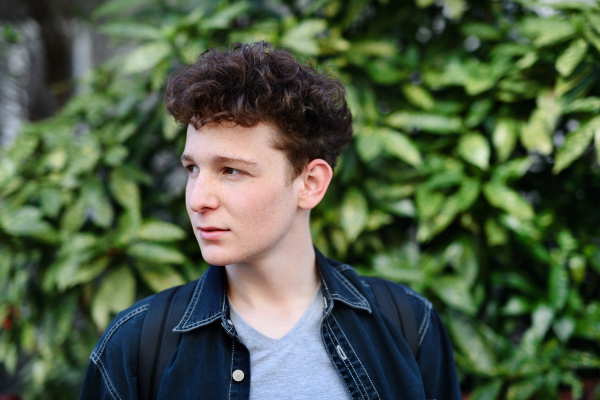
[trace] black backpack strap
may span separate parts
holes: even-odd
[[[377,303],[381,311],[393,321],[396,326],[400,329],[415,358],[418,359],[419,349],[417,323],[413,307],[407,294],[401,286],[380,278],[374,277],[363,277],[370,285],[373,290]]]
[[[183,316],[196,285],[196,281],[180,286],[171,288],[155,295],[151,300],[145,318],[141,333],[138,360],[138,399],[143,400],[153,400],[157,398],[164,371],[169,360],[181,341],[181,333],[172,332]]]

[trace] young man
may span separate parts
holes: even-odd
[[[185,204],[204,259],[212,265],[198,281],[185,312],[173,331],[182,332],[180,344],[167,363],[158,394],[158,399],[460,399],[460,395],[451,347],[440,318],[427,300],[406,288],[417,319],[420,350],[416,360],[397,326],[379,310],[372,289],[347,265],[326,258],[313,247],[309,226],[310,212],[324,197],[338,156],[352,138],[352,117],[345,100],[344,87],[335,79],[297,62],[291,54],[263,42],[250,45],[233,44],[228,50],[213,49],[202,54],[195,63],[181,68],[170,77],[165,96],[168,112],[189,129],[181,161],[188,174]],[[150,299],[145,299],[116,316],[92,354],[81,395],[82,399],[138,399],[138,356],[141,330]]]

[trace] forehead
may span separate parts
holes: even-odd
[[[267,124],[261,123],[249,128],[227,123],[207,124],[197,130],[192,125],[188,125],[184,154],[193,158],[197,158],[199,163],[201,158],[209,157],[213,159],[221,157],[236,158],[242,158],[249,161],[258,163],[265,162],[269,163],[287,161],[285,154],[274,147],[277,132]]]

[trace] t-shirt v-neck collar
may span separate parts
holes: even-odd
[[[245,321],[237,311],[229,299],[228,300],[230,308],[230,317],[236,330],[241,337],[252,340],[260,345],[273,350],[279,350],[286,346],[294,340],[302,329],[309,329],[315,324],[319,325],[322,317],[323,303],[324,302],[320,301],[322,289],[320,283],[307,308],[301,317],[291,330],[279,339],[272,338],[258,331]]]

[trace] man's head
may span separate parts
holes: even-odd
[[[301,65],[288,51],[277,49],[266,42],[251,44],[233,44],[227,49],[211,49],[201,54],[195,63],[184,66],[171,75],[166,87],[165,100],[168,113],[181,123],[186,125],[190,124],[197,129],[208,123],[232,122],[243,127],[251,127],[261,122],[271,126],[276,131],[273,146],[285,152],[291,167],[291,177],[295,178],[309,162],[315,159],[324,159],[333,169],[339,155],[352,138],[352,116],[345,100],[344,86],[335,78],[318,72],[309,65]]]
[[[310,244],[309,211],[318,204],[326,192],[337,157],[351,138],[351,115],[345,101],[343,86],[335,79],[318,73],[310,67],[302,66],[287,52],[273,49],[270,45],[260,43],[253,45],[234,45],[228,50],[211,50],[202,54],[196,63],[184,67],[170,76],[166,93],[167,109],[179,122],[189,124],[182,163],[188,174],[186,190],[186,207],[205,260],[216,265],[259,262],[272,254],[306,250]]]

